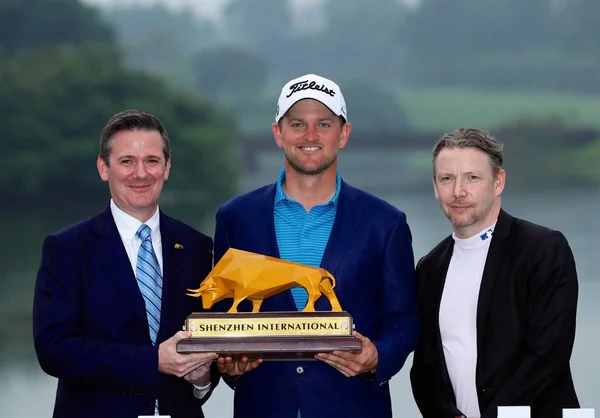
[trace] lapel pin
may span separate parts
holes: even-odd
[[[174,248],[177,249],[184,249],[183,245],[179,244],[180,243],[175,243]]]

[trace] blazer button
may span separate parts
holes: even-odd
[[[299,366],[301,367],[297,367],[296,370],[296,371],[298,374],[302,374],[304,371],[303,367]]]

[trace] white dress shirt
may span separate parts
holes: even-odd
[[[128,256],[134,275],[136,272],[138,254],[142,241],[136,234],[142,222],[122,210],[115,204],[113,199],[110,200],[110,209],[118,231]],[[152,245],[158,262],[160,267],[161,276],[164,276],[163,271],[163,262],[162,243],[160,231],[160,214],[158,206],[153,216],[145,223],[151,230]],[[194,384],[194,396],[201,400],[209,391],[211,386],[210,380],[207,385],[203,386]]]

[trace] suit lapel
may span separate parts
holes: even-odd
[[[129,304],[136,315],[147,325],[147,321],[144,301],[140,291],[130,262],[110,210],[110,206],[107,206],[105,210],[96,218],[96,222],[94,226],[94,231],[99,264],[104,270],[108,279],[106,285],[118,290],[124,295],[123,299]]]
[[[174,292],[180,291],[180,286],[177,285],[180,279],[180,268],[181,264],[180,259],[186,249],[183,247],[176,248],[176,244],[180,244],[177,240],[176,232],[171,218],[166,215],[161,211],[160,214],[160,226],[162,247],[163,269],[163,292],[161,300],[161,319],[158,339],[162,342],[161,330],[163,330],[163,324],[169,323],[169,313],[172,312],[169,305],[169,301],[178,299]]]
[[[433,285],[432,294],[434,294],[436,298],[436,323],[439,330],[439,314],[442,297],[450,261],[452,257],[454,245],[454,241],[452,237],[448,237],[446,241],[445,247],[439,258],[436,268],[431,277],[440,279],[433,281]]]
[[[356,201],[357,195],[355,190],[344,182],[342,182],[334,224],[320,265],[335,276],[337,270],[353,237],[362,217],[363,207]],[[260,253],[280,258],[276,237],[273,208],[276,189],[276,183],[265,189],[264,194],[256,201],[254,209],[255,216],[254,221],[257,236],[270,237],[261,241],[260,246],[256,251]],[[291,291],[286,291],[286,305],[296,307]],[[264,231],[272,232],[265,235]]]
[[[280,258],[277,242],[274,219],[274,203],[276,188],[276,183],[265,189],[263,194],[256,200],[253,210],[253,223],[255,230],[255,236],[266,238],[259,240],[259,248],[256,252],[278,258]]]
[[[334,224],[320,265],[335,276],[337,270],[353,237],[362,217],[363,208],[356,200],[358,195],[352,187],[342,182]],[[280,258],[277,242],[274,219],[274,211],[273,207],[276,189],[276,183],[266,188],[260,197],[253,205],[255,236],[269,238],[261,240],[256,252]],[[291,291],[286,291],[286,305],[296,307]],[[271,232],[265,235],[265,231]]]
[[[438,342],[437,346],[439,359],[440,357],[445,366],[445,359],[442,342],[439,320],[440,306],[450,261],[452,257],[454,245],[454,241],[451,236],[446,239],[444,248],[437,261],[437,264],[430,277],[424,277],[419,280],[432,280],[433,284],[432,285],[431,294],[435,296],[435,308],[433,311],[434,316],[432,320],[435,325],[434,329],[438,332],[435,337]],[[444,367],[443,376],[446,384],[450,384],[450,379],[447,371],[447,367]]]
[[[498,219],[492,238],[485,265],[480,288],[477,310],[477,341],[478,347],[482,347],[485,323],[490,301],[496,281],[500,271],[500,267],[505,254],[509,246],[509,234],[512,224],[513,218],[501,209]]]
[[[341,262],[362,218],[363,208],[356,200],[357,196],[356,190],[351,187],[344,182],[342,182],[340,193],[338,200],[338,206],[334,223],[322,260],[321,266],[329,272],[335,277],[338,268]]]

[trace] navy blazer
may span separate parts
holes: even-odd
[[[321,265],[336,278],[335,291],[343,309],[352,315],[357,331],[371,339],[377,348],[379,357],[377,378],[372,384],[361,375],[349,378],[325,363],[318,361],[263,362],[258,368],[240,377],[235,383],[234,418],[296,418],[299,408],[303,418],[335,417],[352,418],[376,417],[383,418],[393,416],[388,381],[402,368],[408,355],[415,349],[420,333],[420,326],[417,314],[414,277],[414,261],[411,233],[404,214],[384,201],[342,182],[336,217]],[[272,184],[232,199],[220,208],[216,216],[215,263],[230,247],[277,257],[279,253],[276,240],[273,211],[276,186]],[[264,300],[260,311],[296,311],[290,290]],[[325,297],[320,297],[315,304],[316,311],[327,311],[332,308]],[[240,311],[251,311],[251,304],[245,300],[239,307]]]
[[[104,417],[119,418],[136,418],[140,415],[154,415],[154,399],[159,400],[161,414],[177,418],[203,417],[201,407],[210,394],[201,400],[194,397],[192,385],[184,379],[158,372],[158,345],[181,330],[188,314],[202,309],[199,299],[186,296],[186,288],[196,288],[210,271],[212,264],[212,239],[185,224],[160,212],[160,224],[163,253],[163,291],[160,328],[155,347],[150,341],[144,301],[108,205],[102,213],[61,230],[45,238],[35,289],[33,308],[34,343],[39,363],[45,372],[59,379],[53,417],[58,418]],[[218,376],[213,381],[213,390],[218,381]]]

